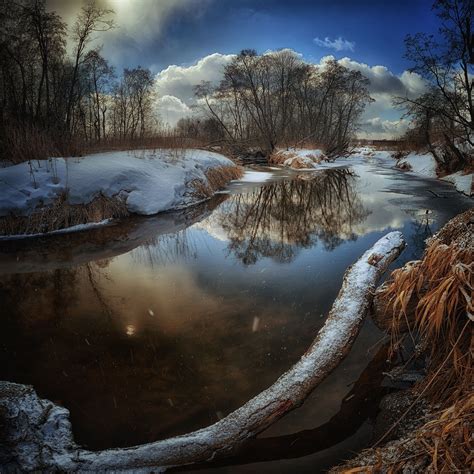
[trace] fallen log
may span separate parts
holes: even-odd
[[[296,364],[276,381],[273,385],[215,424],[188,434],[130,448],[110,449],[96,452],[85,450],[74,443],[67,410],[37,396],[32,388],[6,382],[0,383],[0,411],[5,419],[3,433],[6,438],[7,460],[0,449],[0,461],[8,467],[20,469],[24,471],[37,470],[77,472],[123,471],[144,472],[156,471],[168,467],[208,460],[231,453],[247,439],[263,431],[289,411],[302,404],[315,387],[337,366],[349,351],[367,312],[376,283],[391,262],[398,257],[405,245],[401,232],[391,232],[381,239],[345,272],[342,286],[325,323],[308,350]]]

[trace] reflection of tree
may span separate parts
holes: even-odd
[[[294,180],[287,180],[260,187],[251,193],[235,195],[221,208],[220,222],[230,239],[229,249],[246,264],[252,264],[262,257],[271,257],[279,261],[291,261],[295,256],[299,248],[307,248],[320,239],[326,248],[332,250],[344,240],[357,238],[352,228],[368,215],[354,189],[354,175],[350,170],[338,169],[316,174],[305,174]]]
[[[411,210],[405,211],[412,217],[411,226],[411,231],[409,237],[412,243],[410,245],[410,255],[405,255],[404,258],[419,259],[425,248],[427,239],[433,235],[432,228],[431,228],[434,223],[432,212],[428,209],[424,210]]]
[[[149,265],[151,268],[161,266],[169,263],[173,263],[181,259],[186,261],[197,258],[197,251],[193,241],[190,241],[186,228],[169,234],[159,235],[138,247],[132,253],[133,259],[138,263]]]

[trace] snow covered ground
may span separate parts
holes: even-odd
[[[437,178],[437,165],[433,156],[429,153],[423,154],[410,153],[406,156],[397,161],[397,167],[408,171],[418,175],[430,178]],[[466,174],[462,172],[458,172],[443,177],[440,179],[454,184],[457,190],[469,196],[473,196],[473,181],[474,173]]]
[[[318,166],[325,158],[323,151],[319,149],[299,149],[291,148],[287,150],[277,150],[273,155],[271,159],[274,163],[283,165],[284,166],[297,169],[307,169],[318,168]]]
[[[398,161],[396,166],[401,169],[405,169],[419,175],[425,176],[431,178],[436,178],[437,176],[436,170],[437,166],[436,162],[434,158],[430,153],[422,154],[413,153],[409,153],[408,155],[402,158]]]
[[[149,215],[168,210],[187,206],[196,202],[196,197],[192,196],[189,183],[197,178],[207,182],[205,172],[211,168],[222,166],[233,166],[233,162],[221,155],[209,151],[187,149],[189,150],[151,150],[110,152],[86,156],[82,158],[57,158],[29,163],[24,163],[0,169],[0,216],[12,215],[28,215],[36,209],[50,204],[60,195],[67,192],[70,204],[87,204],[100,194],[110,197],[115,196],[123,198],[129,211],[135,213]]]
[[[474,173],[467,174],[463,174],[462,172],[459,172],[440,178],[451,183],[455,186],[457,190],[469,196],[473,196],[474,194],[473,186],[474,182]]]

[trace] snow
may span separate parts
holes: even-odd
[[[101,193],[109,197],[118,196],[124,198],[128,210],[134,213],[148,215],[193,204],[196,200],[189,191],[189,182],[195,179],[200,179],[206,181],[205,172],[212,167],[225,166],[232,166],[233,162],[221,155],[213,152],[187,149],[188,150],[158,150],[110,152],[86,156],[82,158],[56,158],[20,164],[0,169],[0,185],[1,189],[0,216],[4,216],[12,213],[16,215],[28,215],[38,207],[48,205],[64,192],[68,192],[68,199],[71,204],[87,204]]]
[[[431,178],[437,178],[437,174],[436,170],[437,166],[435,159],[430,153],[423,154],[409,153],[407,156],[399,160],[396,166],[403,169],[408,166],[411,172],[420,176]],[[452,183],[458,191],[471,197],[472,193],[473,173],[465,174],[461,171],[441,178],[443,180]]]
[[[300,149],[290,148],[287,150],[277,150],[274,154],[277,163],[281,163],[285,166],[292,168],[303,169],[308,169],[317,168],[319,164],[326,157],[321,149]]]
[[[459,172],[446,176],[441,179],[454,184],[457,190],[469,196],[473,196],[473,189],[474,173],[467,174],[463,174],[463,172]]]
[[[242,178],[237,181],[243,182],[247,182],[256,183],[265,182],[273,178],[273,174],[269,172],[256,171],[252,170],[246,170]]]
[[[406,166],[408,166],[410,171],[416,174],[427,177],[432,178],[437,178],[436,170],[437,166],[436,162],[434,158],[430,153],[422,154],[418,154],[413,152],[402,158],[397,162],[397,167],[402,168],[402,169]]]
[[[0,241],[5,240],[13,240],[29,238],[45,236],[46,235],[52,235],[64,233],[79,232],[79,231],[88,230],[103,226],[109,224],[111,221],[111,219],[105,219],[98,222],[93,222],[85,224],[80,224],[56,230],[45,233],[23,234],[12,234],[8,235],[0,236]]]

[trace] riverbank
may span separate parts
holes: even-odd
[[[438,170],[438,166],[432,154],[428,153],[417,153],[411,152],[397,158],[398,153],[392,150],[382,150],[369,146],[353,148],[347,154],[329,158],[322,149],[299,149],[291,148],[286,150],[278,149],[269,158],[269,164],[299,170],[304,170],[324,169],[349,165],[351,160],[358,157],[388,160],[393,160],[394,167],[418,176],[433,179],[439,179],[451,183],[460,192],[470,197],[474,195],[474,173],[470,170],[460,171],[450,174],[442,173]]]
[[[56,158],[26,162],[0,169],[0,182],[2,186],[0,205],[0,235],[15,237],[21,235],[50,233],[60,230],[81,230],[89,226],[108,223],[112,219],[125,217],[131,214],[151,215],[166,211],[188,207],[209,198],[233,179],[241,177],[243,170],[223,155],[207,151],[190,149],[161,149],[112,152],[90,155],[80,158]]]
[[[421,260],[407,263],[403,268],[394,271],[390,279],[376,291],[375,317],[390,336],[393,356],[398,356],[409,346],[409,360],[391,372],[391,379],[403,379],[417,363],[417,381],[412,388],[389,395],[382,403],[379,418],[382,427],[373,438],[375,445],[344,465],[333,469],[331,473],[356,472],[461,472],[472,469],[474,402],[472,391],[473,349],[472,329],[474,308],[472,302],[474,259],[474,208],[451,220],[431,239]]]
[[[398,159],[396,165],[400,169],[424,177],[443,180],[453,184],[458,191],[468,196],[474,196],[474,174],[471,170],[459,171],[455,173],[447,174],[443,174],[438,170],[438,166],[435,159],[431,153],[420,154],[420,153],[411,152],[406,155]]]

